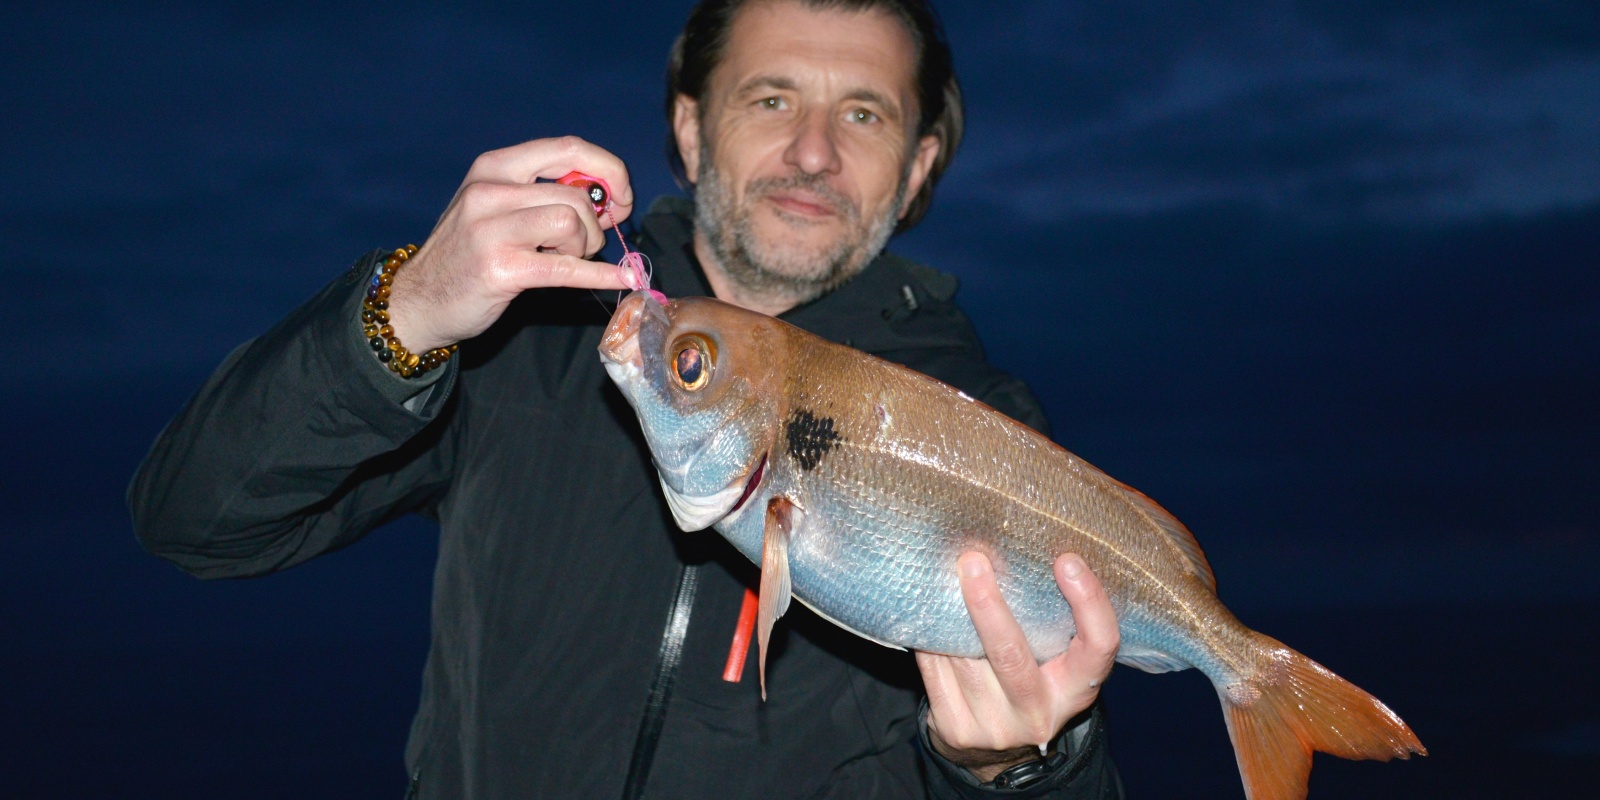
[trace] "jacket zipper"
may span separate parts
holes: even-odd
[[[639,800],[647,781],[664,722],[665,714],[680,663],[698,583],[699,566],[686,564],[681,567],[651,684],[649,699],[640,725],[622,794],[623,800]]]

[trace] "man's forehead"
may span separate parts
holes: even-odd
[[[756,0],[739,9],[730,27],[722,58],[711,79],[725,91],[753,84],[788,84],[801,89],[806,82],[825,81],[847,94],[861,95],[866,92],[913,98],[917,53],[913,38],[901,19],[877,8],[858,11],[812,8],[797,0]]]

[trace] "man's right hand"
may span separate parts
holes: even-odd
[[[521,291],[543,287],[626,289],[616,265],[585,260],[603,247],[610,220],[598,220],[585,190],[551,182],[535,183],[535,178],[555,179],[575,170],[605,180],[611,189],[612,214],[618,222],[630,215],[635,201],[625,166],[616,156],[575,136],[536,140],[479,155],[424,245],[397,273],[388,302],[394,333],[411,352],[419,353],[475,337],[492,325]]]

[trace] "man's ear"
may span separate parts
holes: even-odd
[[[698,104],[696,100],[680,93],[675,100],[673,125],[677,149],[684,166],[686,178],[692,185],[698,182],[698,161],[700,154],[701,135]]]
[[[916,197],[929,175],[943,142],[938,137],[930,134],[920,138],[911,157],[912,161],[907,176],[907,183],[905,196],[909,200]],[[903,219],[910,207],[910,202],[902,205],[898,218]]]

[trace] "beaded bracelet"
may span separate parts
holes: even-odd
[[[378,265],[368,286],[361,313],[364,333],[380,362],[386,364],[391,371],[407,379],[423,375],[447,362],[459,345],[436,348],[419,355],[408,351],[395,335],[388,312],[388,300],[394,278],[400,267],[419,250],[415,244],[394,250]]]

